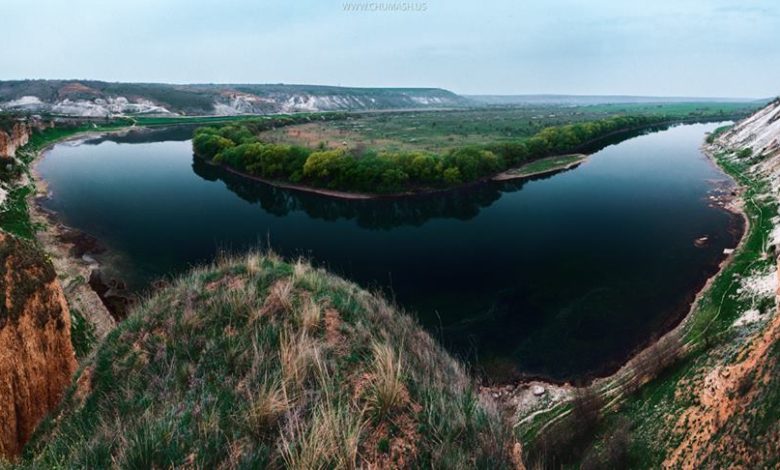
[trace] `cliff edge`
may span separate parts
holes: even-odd
[[[16,150],[26,144],[29,140],[32,130],[29,124],[22,122],[13,122],[6,125],[0,125],[0,158],[14,158]]]
[[[18,455],[42,418],[58,405],[77,365],[71,343],[69,311],[62,291],[57,281],[53,267],[33,245],[0,232],[0,457],[13,458]]]

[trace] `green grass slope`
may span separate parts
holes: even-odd
[[[139,304],[132,315],[107,337],[83,364],[57,413],[41,425],[18,466],[33,468],[72,467],[168,468],[176,465],[206,468],[400,468],[505,468],[511,466],[509,451],[510,433],[492,404],[481,401],[464,369],[410,319],[382,299],[304,262],[286,263],[274,256],[251,254],[239,259],[222,260],[208,267],[194,270]]]

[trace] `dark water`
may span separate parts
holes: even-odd
[[[113,263],[133,286],[140,287],[154,279],[212,259],[218,249],[238,251],[268,242],[284,256],[303,255],[367,287],[382,289],[413,313],[454,352],[485,367],[492,374],[539,374],[554,378],[576,378],[609,370],[662,329],[670,327],[686,311],[695,292],[717,268],[724,248],[735,246],[740,228],[736,217],[707,204],[714,181],[727,180],[698,150],[706,132],[718,124],[695,124],[637,137],[597,152],[579,168],[533,181],[490,184],[450,194],[401,200],[341,201],[280,189],[239,178],[193,159],[187,130],[166,130],[154,135],[102,139],[78,145],[58,144],[37,167],[53,193],[46,205],[59,213],[67,224],[95,235],[122,258]],[[707,246],[695,247],[695,238],[709,236]]]

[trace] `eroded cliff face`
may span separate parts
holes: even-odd
[[[11,458],[17,456],[42,418],[58,404],[77,366],[70,336],[70,317],[65,299],[51,264],[40,251],[31,244],[0,232],[0,456]]]
[[[679,383],[675,392],[675,412],[668,415],[666,429],[674,446],[668,449],[663,468],[776,468],[780,451],[780,422],[777,418],[780,407],[780,284],[780,261],[777,248],[780,244],[780,219],[772,205],[761,209],[761,216],[769,219],[772,224],[756,261],[734,281],[739,287],[731,297],[738,300],[733,311],[724,313],[738,316],[700,361],[701,366],[692,368]],[[716,139],[710,151],[741,170],[752,181],[760,181],[749,189],[745,198],[745,205],[780,203],[780,100],[775,100],[766,107],[736,124]],[[760,217],[751,218],[751,224],[761,224]]]
[[[751,149],[753,155],[760,155],[766,158],[776,157],[780,152],[780,99],[777,99],[764,108],[738,123],[718,139],[718,143],[725,149]]]
[[[0,158],[12,158],[15,156],[16,150],[24,145],[28,142],[32,132],[32,127],[29,123],[17,122],[10,126],[10,129],[0,130]]]

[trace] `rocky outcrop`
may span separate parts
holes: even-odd
[[[70,318],[67,304],[51,264],[39,250],[30,243],[0,232],[0,457],[12,458],[18,455],[39,422],[46,414],[58,405],[77,365],[70,338]]]
[[[726,149],[750,149],[753,155],[767,157],[771,157],[780,154],[780,99],[777,99],[764,108],[738,123],[718,139],[718,143]]]
[[[29,124],[22,122],[16,122],[9,125],[7,129],[0,129],[0,158],[12,158],[15,156],[16,150],[24,145],[28,142],[32,132],[31,127]]]
[[[39,113],[47,112],[67,116],[96,117],[124,115],[205,115],[268,114],[301,112],[367,110],[412,109],[455,107],[470,105],[470,101],[449,91],[435,88],[358,88],[310,85],[258,84],[197,84],[185,85],[138,83],[112,83],[88,80],[78,81],[48,80],[25,80],[21,81],[0,81],[0,110]]]

